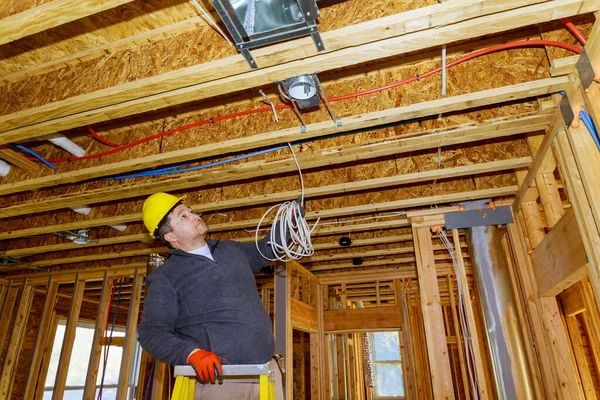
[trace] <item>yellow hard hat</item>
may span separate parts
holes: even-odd
[[[142,212],[144,225],[149,232],[151,237],[155,239],[155,232],[165,216],[187,196],[179,197],[166,193],[160,192],[152,195],[147,198],[144,203]]]

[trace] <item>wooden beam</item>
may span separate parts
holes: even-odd
[[[433,170],[357,181],[310,188],[305,189],[305,197],[310,198],[345,194],[369,190],[401,186],[426,181],[432,181],[472,175],[491,173],[517,168],[526,168],[531,162],[531,157],[520,157],[520,158],[467,165],[458,167]],[[181,180],[180,185],[173,185],[163,182],[150,185],[146,184],[144,188],[135,191],[130,187],[123,187],[111,190],[104,189],[78,194],[73,194],[68,197],[58,196],[32,202],[23,202],[17,205],[4,207],[5,213],[0,212],[0,217],[6,217],[20,215],[27,212],[31,213],[48,211],[70,207],[74,207],[115,200],[121,200],[152,194],[161,190],[168,185],[170,191],[202,187],[217,183],[222,184],[227,182],[238,181],[246,177],[251,177],[236,173],[218,181],[216,177],[202,179],[198,176],[192,179]],[[296,190],[218,202],[203,205],[199,211],[220,210],[282,202],[296,196]],[[342,162],[338,154],[331,154],[320,159],[317,166],[299,159],[300,164],[305,172],[313,168],[331,164],[326,162],[332,160],[336,164]],[[267,171],[272,174],[278,173],[271,165]]]
[[[125,4],[132,2],[134,0],[104,0],[100,2],[93,0],[54,0],[0,20],[0,45],[8,43],[67,23],[82,18]]]
[[[381,125],[429,115],[437,115],[441,112],[455,111],[512,100],[551,93],[558,90],[568,82],[567,78],[561,77],[456,96],[345,118],[343,127],[334,127],[330,120],[307,125],[307,132],[302,135],[296,127],[218,143],[213,143],[156,155],[152,155],[74,171],[31,179],[15,183],[0,185],[0,192],[7,195],[107,176],[162,166],[169,164],[185,162],[201,158],[221,155],[225,147],[230,152],[240,152],[252,149],[323,136],[365,128],[374,128]],[[418,135],[376,145],[350,147],[348,153],[349,160],[364,159],[408,152],[506,136],[548,128],[553,118],[545,114],[524,118],[510,118],[474,126],[460,127],[422,132],[424,136]],[[292,171],[296,167],[292,159],[275,162],[265,161],[249,163],[246,167],[236,166],[219,170],[236,170],[236,177],[245,170],[267,165],[270,172],[274,167],[276,172]],[[324,154],[316,154],[312,156],[303,156],[302,166],[309,164],[313,167],[327,165],[319,161],[319,155],[331,155],[329,151]],[[209,177],[222,180],[228,173],[215,178],[215,171],[208,174],[201,174],[203,182]],[[249,172],[248,176],[255,177],[257,170]],[[174,183],[169,180],[161,182],[170,186]],[[183,188],[187,186],[176,186],[173,190]],[[137,184],[138,193],[143,189]],[[243,174],[237,179],[245,179]],[[336,158],[343,155],[335,153]],[[149,187],[147,182],[142,188]],[[107,194],[106,188],[103,194]]]
[[[586,252],[581,237],[573,209],[571,207],[559,221],[556,225],[535,249],[531,255],[534,272],[538,286],[538,296],[556,296],[564,290],[584,278],[588,275]]]
[[[518,207],[521,203],[536,200],[537,198],[537,192],[535,186],[535,178],[540,174],[549,173],[553,172],[556,166],[552,152],[552,146],[553,140],[558,130],[562,127],[559,120],[557,119],[561,117],[557,115],[554,119],[553,124],[547,130],[542,142],[538,144],[533,149],[534,159],[523,182],[515,199],[513,207]]]
[[[123,350],[123,354],[119,376],[116,399],[121,400],[126,400],[128,397],[128,387],[132,366],[134,349],[136,345],[137,335],[137,328],[140,305],[141,296],[143,285],[143,277],[136,268],[133,278],[132,295],[129,307],[125,337],[125,342]]]
[[[24,400],[33,400],[35,394],[37,381],[42,363],[42,358],[45,345],[50,329],[53,324],[51,319],[54,314],[54,309],[56,302],[58,289],[58,285],[50,276],[46,289],[46,295],[43,309],[38,326],[38,330],[36,335],[34,348],[31,358],[27,380],[23,397]]]
[[[0,378],[0,397],[6,399],[11,398],[11,393],[15,376],[17,369],[17,365],[25,333],[25,330],[31,308],[32,294],[33,287],[25,282],[22,287],[19,305],[9,342],[6,352]]]
[[[302,259],[303,265],[310,263],[316,263],[349,259],[357,257],[367,258],[370,257],[376,257],[388,255],[393,255],[410,253],[414,253],[414,247],[410,246],[411,247],[396,247],[378,250],[364,251],[357,250],[356,252],[348,252],[317,256],[306,257]],[[446,250],[446,247],[442,245],[434,245],[433,250]],[[464,241],[461,245],[466,248],[467,244]],[[340,249],[339,244],[337,249]]]
[[[390,307],[360,308],[349,308],[342,310],[330,310],[324,312],[324,325],[325,333],[333,333],[384,330],[398,330],[402,325],[402,318],[401,320],[402,311],[399,306],[394,306]]]
[[[183,94],[191,82],[213,86],[214,82],[229,81],[227,93],[234,87],[242,91],[241,82],[234,83],[235,76],[247,76],[246,84],[263,85],[295,75],[301,74],[301,70],[308,68],[310,73],[343,67],[437,45],[460,39],[457,27],[449,29],[448,24],[462,22],[464,39],[485,34],[476,34],[476,24],[472,18],[529,4],[539,3],[539,0],[527,1],[493,1],[471,0],[467,2],[451,1],[443,4],[426,7],[343,28],[335,31],[321,34],[327,51],[317,52],[310,37],[276,45],[255,52],[254,57],[261,70],[251,72],[245,60],[238,55],[192,67],[181,69],[176,71],[79,96],[10,115],[0,117],[0,132],[70,115],[95,109],[145,98],[166,92],[183,91],[178,97],[190,97]],[[432,31],[437,27],[442,29],[433,37],[439,37],[441,43],[431,43]],[[490,31],[490,20],[480,24],[482,31]],[[361,45],[374,48],[369,52],[359,49]],[[181,100],[172,99],[171,106],[182,104]],[[259,78],[269,71],[268,81]],[[153,109],[164,107],[166,99],[160,99],[161,105]],[[418,32],[416,38],[408,34]],[[282,76],[278,79],[273,73],[277,73]],[[424,42],[420,37],[430,39]],[[200,92],[197,86],[193,92]],[[183,102],[194,101],[190,98]],[[515,12],[518,16],[524,12]],[[302,66],[308,62],[311,66]],[[113,114],[110,118],[118,118]],[[317,65],[316,70],[311,64]],[[381,45],[374,45],[382,41]]]
[[[400,200],[391,202],[365,205],[326,210],[317,212],[307,212],[306,215],[307,220],[313,220],[317,218],[333,218],[344,216],[374,212],[375,213],[408,208],[417,208],[430,205],[456,202],[476,199],[480,198],[508,196],[514,194],[517,190],[517,186],[508,186],[499,188],[487,189],[451,194],[440,195],[413,199]],[[405,227],[410,226],[406,220],[394,220],[396,221],[380,222],[353,226],[337,227],[331,227],[317,226],[313,232],[316,235],[321,235],[334,234],[340,232],[346,233],[379,228],[383,229],[395,227]],[[258,225],[259,219],[253,220],[211,225],[211,232],[229,231],[237,229],[254,228]],[[47,227],[34,230],[36,231],[29,230],[28,234],[34,233],[39,234],[46,233]],[[195,211],[201,206],[191,205],[191,208]],[[89,222],[82,222],[83,226],[87,226]],[[103,220],[102,223],[111,223],[107,220]],[[59,231],[64,230],[64,226]],[[270,221],[264,221],[265,224]]]
[[[148,255],[152,253],[164,253],[169,251],[166,247],[161,247],[157,248],[140,249],[118,252],[108,251],[110,252],[99,254],[91,254],[83,256],[68,258],[69,257],[51,260],[43,260],[26,263],[18,264],[18,269],[25,269],[33,267],[62,265],[72,263],[106,260],[139,256]]]
[[[111,301],[111,292],[113,284],[113,280],[108,275],[108,271],[105,271],[102,286],[102,290],[100,298],[92,342],[83,398],[85,400],[94,400],[96,395],[96,382],[104,343],[104,339],[109,310],[109,305]]]
[[[310,333],[317,333],[318,329],[317,309],[314,307],[298,300],[292,298],[288,300],[291,301],[291,311],[292,317],[291,319],[292,327],[297,330]]]
[[[417,259],[417,267],[423,314],[427,345],[430,362],[430,370],[434,396],[437,399],[455,399],[454,391],[444,327],[437,280],[437,276],[431,240],[430,228],[414,228],[413,233]]]
[[[6,146],[0,146],[0,159],[1,159],[23,170],[28,171],[37,171],[40,169],[40,165],[28,159],[21,154],[11,149]]]
[[[499,8],[495,1],[474,3],[472,8],[458,2],[451,4],[460,9],[455,13],[448,13],[448,6],[444,4],[445,19],[457,17],[460,22],[406,34],[405,24],[408,13],[387,17],[384,30],[379,19],[368,28],[353,26],[345,33],[347,37],[337,37],[335,42],[323,39],[329,52],[308,58],[303,48],[295,43],[296,48],[287,49],[283,57],[277,57],[277,66],[264,68],[270,64],[261,62],[259,53],[255,58],[263,68],[235,76],[231,75],[227,59],[201,65],[192,73],[182,74],[170,79],[166,77],[154,77],[76,97],[0,118],[0,129],[5,130],[18,126],[29,125],[6,131],[0,138],[0,143],[17,142],[84,125],[114,119],[229,93],[233,87],[239,90],[270,84],[275,80],[282,80],[294,75],[337,69],[465,39],[520,28],[525,24],[534,24],[594,11],[600,8],[600,0],[557,0],[476,18],[472,18]],[[187,86],[164,93],[168,81],[176,82],[175,87]],[[425,27],[431,26],[431,14],[422,19]],[[350,47],[334,51],[336,42]],[[524,5],[521,1],[511,5],[507,8]],[[206,82],[188,86],[189,82]],[[360,40],[374,43],[357,44]],[[380,40],[397,34],[401,36]],[[294,57],[301,50],[301,57]],[[511,4],[506,1],[499,4]],[[463,20],[469,14],[469,19]]]

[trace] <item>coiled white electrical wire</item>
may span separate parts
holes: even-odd
[[[311,240],[311,234],[319,222],[319,218],[315,223],[311,229],[304,216],[304,187],[301,169],[293,150],[292,146],[288,143],[289,148],[297,166],[300,178],[301,186],[301,195],[299,201],[289,201],[272,206],[263,216],[259,222],[256,230],[255,239],[257,249],[263,258],[272,261],[278,261],[287,262],[291,260],[295,260],[314,255],[314,249]],[[258,245],[260,227],[263,221],[275,208],[277,210],[270,233],[268,243],[272,248],[275,258],[268,257],[262,253]]]

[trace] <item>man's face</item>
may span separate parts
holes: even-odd
[[[172,231],[164,237],[177,248],[185,248],[191,246],[196,245],[198,241],[204,242],[205,237],[208,232],[208,227],[199,215],[192,212],[191,208],[184,204],[179,204],[169,215],[169,219]]]

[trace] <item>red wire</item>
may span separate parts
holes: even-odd
[[[84,160],[101,157],[119,152],[126,149],[149,141],[158,138],[182,131],[216,122],[234,118],[242,116],[272,111],[272,107],[265,107],[261,108],[248,110],[208,119],[162,132],[112,149],[104,152],[78,157],[51,159],[46,160],[52,163],[80,160]],[[583,51],[576,46],[566,43],[556,41],[544,40],[530,40],[503,44],[495,46],[472,53],[447,64],[446,69],[474,58],[498,51],[523,47],[551,46],[562,48],[579,54]],[[355,98],[379,92],[419,80],[442,70],[441,66],[420,75],[387,85],[360,92],[329,98],[331,102],[342,100]],[[274,107],[276,110],[289,109],[292,105],[282,105]]]
[[[109,146],[114,147],[120,147],[120,145],[109,141],[105,139],[98,135],[96,131],[89,125],[88,124],[87,128],[91,135],[96,139],[102,143]]]
[[[561,20],[577,39],[581,44],[585,46],[587,42],[586,38],[583,35],[571,21],[567,18],[562,18]]]

